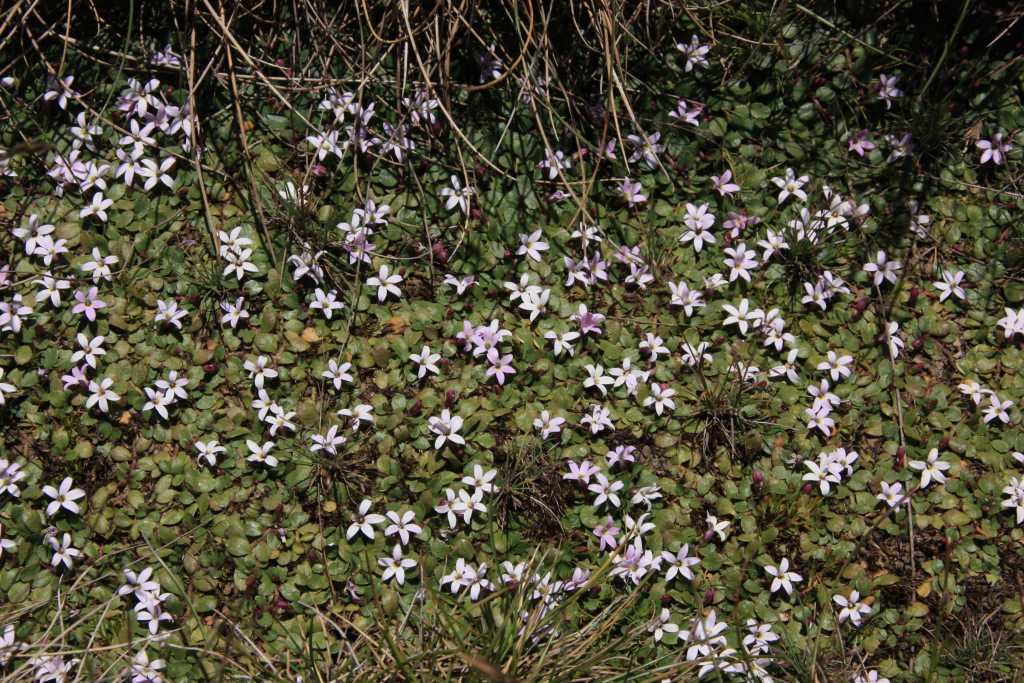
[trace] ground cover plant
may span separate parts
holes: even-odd
[[[17,1],[0,20],[0,545],[0,665],[4,681],[266,681],[1020,681],[1024,646],[1024,439],[1020,401],[1024,393],[1024,267],[1020,7],[909,1],[874,3],[322,3],[60,5]]]

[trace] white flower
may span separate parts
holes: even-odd
[[[402,546],[396,543],[392,555],[378,559],[378,564],[385,568],[381,578],[381,580],[385,582],[394,577],[399,585],[404,585],[405,577],[405,570],[418,566],[418,562],[414,559],[408,558],[403,559]]]
[[[992,390],[984,389],[976,380],[966,379],[957,387],[960,391],[973,400],[976,405],[980,404],[986,394],[991,394]]]
[[[230,324],[232,328],[236,327],[241,318],[246,318],[250,317],[248,313],[244,308],[244,298],[239,296],[235,303],[223,302],[219,305],[224,312],[221,322]]]
[[[785,375],[790,382],[794,384],[799,384],[801,380],[797,372],[797,368],[796,363],[799,349],[791,349],[787,357],[787,361],[782,365],[776,366],[769,371],[769,377],[776,377]]]
[[[118,262],[118,257],[111,255],[102,258],[99,248],[94,248],[92,251],[93,261],[87,262],[81,265],[80,269],[85,272],[92,272],[93,283],[99,283],[100,279],[105,279],[110,281],[112,274],[110,266]]]
[[[667,608],[663,608],[659,617],[649,626],[648,631],[654,633],[655,642],[659,642],[662,638],[664,633],[677,633],[680,628],[677,624],[669,623],[670,613]]]
[[[115,401],[121,399],[119,395],[109,389],[114,380],[108,377],[103,379],[101,383],[94,381],[90,381],[89,389],[92,393],[87,400],[86,404],[86,408],[90,408],[98,403],[102,412],[108,412],[109,408],[108,401]]]
[[[758,326],[763,317],[763,313],[759,308],[752,311],[749,310],[749,299],[743,298],[737,308],[730,305],[723,305],[722,308],[730,314],[722,323],[726,325],[735,323],[739,326],[741,333],[745,335],[750,325]]]
[[[174,402],[174,397],[162,391],[155,390],[149,387],[143,389],[150,400],[143,405],[143,411],[156,410],[165,420],[170,418],[166,407]]]
[[[46,511],[46,515],[52,515],[61,509],[62,507],[75,514],[80,514],[80,506],[73,501],[86,497],[84,490],[73,488],[73,479],[70,477],[65,477],[61,484],[59,490],[49,485],[41,487],[45,495],[53,499],[48,505]]]
[[[939,449],[932,449],[932,452],[928,454],[928,460],[912,460],[908,463],[911,468],[917,470],[922,470],[921,475],[921,487],[926,488],[934,479],[940,483],[946,483],[946,475],[942,473],[949,468],[949,463],[939,460]]]
[[[549,331],[544,334],[545,339],[553,340],[554,346],[554,352],[556,356],[560,355],[563,351],[567,351],[570,357],[574,355],[574,350],[570,343],[580,337],[580,333],[576,332],[561,332]]]
[[[726,531],[731,523],[726,520],[719,522],[717,517],[707,514],[706,520],[708,527],[708,534],[716,534],[719,536],[720,540],[724,542],[726,538]]]
[[[530,319],[532,323],[541,313],[547,311],[547,303],[549,299],[551,291],[550,289],[546,289],[538,294],[534,294],[527,292],[523,294],[523,300],[518,307],[530,312]]]
[[[585,388],[596,387],[601,391],[602,395],[607,395],[606,385],[612,385],[616,380],[610,376],[604,375],[604,368],[600,364],[594,365],[588,364],[584,366],[588,375],[587,379],[582,383]]]
[[[157,303],[158,311],[154,317],[154,321],[160,323],[169,323],[180,329],[182,328],[181,319],[188,315],[188,311],[179,309],[176,301],[165,302],[158,299]]]
[[[346,535],[347,539],[352,539],[357,533],[361,532],[372,541],[375,537],[374,529],[372,525],[384,523],[387,519],[383,516],[378,514],[367,514],[370,508],[373,504],[372,500],[366,499],[361,502],[358,513],[352,516],[352,523],[349,527]]]
[[[80,211],[80,217],[85,218],[89,216],[95,216],[105,223],[108,219],[106,211],[113,203],[113,200],[105,198],[103,192],[96,192],[93,197],[92,202]]]
[[[808,431],[816,428],[820,429],[827,438],[831,435],[831,428],[835,425],[835,421],[828,416],[831,410],[830,404],[826,402],[820,404],[816,403],[817,408],[811,408],[804,411],[808,416]]]
[[[900,502],[904,497],[902,484],[897,482],[891,485],[885,482],[880,483],[882,492],[876,495],[877,499],[884,501],[898,513],[900,509]]]
[[[944,269],[942,274],[943,282],[933,282],[933,286],[941,292],[940,297],[940,302],[944,301],[952,295],[965,300],[965,293],[960,284],[966,274],[962,271],[953,272]]]
[[[397,284],[403,281],[403,277],[399,274],[389,275],[389,267],[386,265],[382,265],[377,276],[371,277],[367,280],[367,286],[377,286],[377,295],[379,302],[383,302],[387,297],[388,293],[391,293],[398,297],[401,297],[401,291]]]
[[[226,453],[226,448],[220,445],[216,439],[208,442],[196,442],[195,445],[200,454],[197,458],[201,465],[203,458],[207,460],[210,466],[216,465],[216,453]]]
[[[447,440],[457,444],[465,445],[465,441],[463,437],[457,434],[458,430],[463,426],[464,419],[458,415],[452,416],[448,409],[444,409],[441,414],[441,418],[433,417],[429,418],[430,430],[438,435],[434,445],[436,450],[440,450]]]
[[[656,412],[660,417],[663,411],[666,407],[671,411],[675,409],[675,402],[670,398],[676,393],[674,389],[664,388],[662,384],[655,383],[650,384],[651,394],[643,402],[644,407],[654,404]]]
[[[446,210],[451,210],[458,205],[464,214],[468,214],[469,199],[474,193],[474,188],[469,186],[463,189],[457,176],[452,175],[451,178],[452,187],[442,189],[440,192],[441,196],[447,196]]]
[[[582,418],[580,424],[589,424],[592,434],[596,434],[604,428],[614,430],[614,426],[610,419],[610,410],[594,403],[591,407],[591,415],[586,415]]]
[[[839,356],[834,351],[830,350],[827,355],[827,360],[818,364],[817,370],[829,370],[833,381],[838,381],[840,377],[850,377],[852,370],[847,366],[853,362],[853,357],[849,355]]]
[[[802,201],[807,201],[807,193],[801,189],[809,180],[809,176],[805,175],[797,178],[792,168],[787,168],[786,172],[784,177],[775,177],[770,180],[782,190],[778,196],[778,203],[781,204],[791,195],[798,197]]]
[[[540,241],[542,236],[542,232],[539,228],[529,235],[524,234],[520,234],[519,237],[521,244],[516,253],[520,255],[526,254],[535,261],[540,262],[541,258],[540,251],[548,250],[549,246],[546,242]]]
[[[811,471],[803,475],[803,481],[818,482],[822,495],[828,495],[831,490],[831,484],[839,484],[842,470],[842,466],[834,462],[805,460],[804,465]]]
[[[161,182],[169,188],[173,188],[174,182],[173,177],[168,172],[175,162],[175,157],[168,157],[158,166],[155,161],[148,159],[141,159],[141,168],[138,169],[137,174],[141,177],[147,178],[143,188],[148,191],[155,187],[158,182]]]
[[[867,263],[862,266],[865,271],[873,274],[873,285],[880,286],[885,279],[892,283],[896,283],[898,279],[897,271],[902,267],[900,261],[888,261],[887,256],[885,251],[878,251],[876,257],[876,261]]]
[[[252,462],[262,462],[271,467],[275,467],[279,462],[275,456],[269,455],[270,450],[275,446],[275,442],[266,442],[261,445],[251,440],[247,440],[246,443],[251,453],[246,459]]]
[[[671,294],[670,305],[682,306],[684,311],[687,316],[693,316],[693,307],[703,307],[707,305],[702,299],[702,294],[699,290],[691,291],[686,282],[674,283],[669,280],[668,284]]]
[[[249,372],[249,378],[254,379],[254,383],[257,389],[262,389],[266,378],[274,378],[278,377],[278,372],[274,369],[268,366],[270,359],[264,356],[259,356],[255,363],[248,360],[244,362],[244,369]]]
[[[899,330],[899,324],[894,321],[890,321],[886,329],[886,334],[891,352],[894,358],[898,357],[901,349],[905,347],[905,342],[896,335]]]
[[[834,596],[833,600],[843,608],[838,617],[838,623],[841,623],[848,618],[854,625],[859,627],[862,623],[862,615],[871,614],[871,607],[860,599],[860,592],[853,590],[850,594],[849,598],[839,595]]]
[[[407,510],[400,518],[396,511],[388,511],[385,516],[393,523],[385,529],[384,536],[388,536],[398,533],[401,540],[401,544],[406,546],[409,542],[410,534],[419,534],[423,531],[421,526],[412,523],[415,519],[415,512],[411,510]]]
[[[552,417],[548,411],[544,410],[541,413],[539,418],[535,419],[533,423],[534,427],[541,430],[542,439],[547,438],[550,434],[562,432],[562,425],[566,422],[565,418],[559,417]]]
[[[793,583],[799,582],[803,580],[800,575],[789,571],[789,559],[783,558],[777,567],[771,566],[764,566],[765,572],[774,578],[769,591],[773,593],[784,587],[788,595],[793,593]]]
[[[55,568],[63,562],[70,570],[73,566],[73,558],[82,557],[82,552],[74,548],[70,547],[72,540],[70,534],[64,532],[61,543],[54,536],[50,536],[48,540],[54,552],[51,563]],[[55,677],[54,680],[63,680]]]
[[[658,354],[669,354],[669,349],[663,345],[664,341],[662,338],[651,333],[646,333],[646,339],[640,342],[639,347],[642,351],[647,351],[651,356],[650,361],[653,363],[657,362]]]
[[[494,485],[490,483],[498,474],[497,469],[491,469],[485,473],[481,465],[478,464],[474,466],[474,474],[471,476],[464,476],[461,481],[468,486],[473,486],[478,490],[487,493],[492,493],[495,489]]]
[[[785,240],[785,235],[781,231],[777,233],[768,228],[766,239],[758,241],[758,245],[764,247],[763,260],[767,262],[776,251],[780,251],[784,249],[789,249],[789,245]]]
[[[624,487],[624,482],[615,480],[617,481],[610,482],[604,474],[600,473],[596,474],[597,483],[589,485],[588,489],[598,495],[593,504],[594,507],[599,507],[604,501],[609,501],[616,507],[621,507],[621,502],[616,493]]]
[[[1008,424],[1010,421],[1010,417],[1006,410],[1015,405],[1013,400],[1001,401],[993,392],[990,396],[990,404],[982,409],[985,414],[984,422],[986,424],[997,417],[1004,423]]]
[[[343,302],[337,300],[338,291],[333,289],[326,294],[321,288],[316,288],[314,293],[315,301],[309,303],[309,309],[320,309],[328,320],[331,320],[334,310],[342,310],[345,306]]]
[[[666,562],[668,567],[666,575],[666,581],[671,581],[677,574],[688,579],[693,580],[695,577],[690,567],[697,565],[701,560],[697,557],[689,557],[689,544],[684,544],[676,554],[666,551],[662,551],[662,560]]]
[[[711,47],[706,45],[700,45],[699,39],[697,35],[693,35],[690,44],[682,43],[677,44],[676,48],[682,52],[685,60],[685,71],[690,73],[695,65],[701,68],[707,68],[709,64],[705,55],[710,51]]]
[[[438,375],[440,371],[435,363],[441,358],[441,354],[437,353],[432,354],[426,344],[420,354],[410,354],[409,361],[418,366],[418,377],[423,378],[428,371]]]
[[[328,363],[329,369],[321,373],[322,377],[332,380],[335,388],[340,390],[342,381],[353,383],[353,376],[348,372],[351,368],[351,363],[343,363],[339,365],[338,361],[331,359]]]

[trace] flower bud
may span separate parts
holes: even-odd
[[[720,336],[716,338],[712,344],[712,348],[716,348],[721,345],[725,342],[725,338],[724,336]]]
[[[275,606],[279,609],[290,609],[290,603],[283,601],[278,601]]]
[[[703,536],[703,540],[705,541],[709,541],[713,538],[715,533],[713,529],[708,529]]]
[[[205,373],[212,373],[217,371],[219,365],[213,364],[206,364],[202,366]]]
[[[912,347],[916,350],[922,349],[924,342],[924,338],[923,336],[916,339],[912,342]]]
[[[481,211],[477,208],[472,208],[470,212],[473,218],[481,222],[485,220],[483,215]]]
[[[811,493],[813,489],[813,487],[812,483],[808,483],[802,488],[801,493],[806,495]]]
[[[324,166],[319,164],[311,167],[311,172],[313,176],[320,177],[326,177],[329,173],[328,169]]]
[[[417,414],[422,408],[422,401],[417,400],[412,406],[409,410],[407,414],[413,415]]]
[[[940,448],[944,447],[949,443],[950,439],[949,437],[942,437],[944,438],[940,439],[937,445]]]
[[[875,343],[878,344],[884,343],[886,340],[886,334],[887,333],[883,332],[877,335],[875,339]]]
[[[920,293],[920,289],[915,286],[911,290],[908,297],[907,305],[913,306],[916,302]]]
[[[715,592],[714,588],[709,587],[706,591],[703,600],[703,605],[706,606],[711,604],[715,596]]]
[[[763,474],[759,470],[755,470],[752,475],[753,481],[753,485],[756,491],[760,491],[763,486]]]
[[[505,250],[504,253],[504,258],[508,258],[512,256],[512,251],[508,250]]]
[[[868,305],[868,300],[864,299],[859,299],[855,304],[854,308],[856,312],[860,313],[864,311]]]
[[[455,394],[454,390],[450,389],[446,392],[445,401],[445,407],[450,409],[454,402],[455,398]]]

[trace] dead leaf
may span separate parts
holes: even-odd
[[[321,339],[317,333],[314,328],[308,327],[303,330],[301,337],[304,341],[310,343],[315,343],[320,341]]]
[[[930,579],[919,585],[915,592],[922,598],[926,598],[930,595],[932,588]]]
[[[127,411],[123,411],[119,419],[119,423],[123,425],[131,423],[131,414]]]
[[[390,334],[400,334],[409,327],[409,323],[404,318],[398,317],[391,317],[386,324],[387,332]]]

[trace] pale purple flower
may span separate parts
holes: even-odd
[[[890,163],[902,157],[911,156],[916,146],[912,141],[912,134],[908,133],[901,139],[891,134],[886,136],[886,141],[894,148],[887,159],[887,162]]]
[[[101,308],[106,307],[106,305],[102,300],[98,298],[98,288],[94,286],[86,293],[79,290],[75,292],[75,298],[79,303],[73,307],[72,312],[76,314],[84,314],[93,323],[96,319],[96,311]]]
[[[856,133],[850,137],[848,143],[849,145],[848,150],[852,152],[857,152],[861,157],[865,156],[867,150],[873,149],[877,146],[873,142],[867,139],[869,131],[865,129]]]
[[[1007,142],[1002,142],[1003,134],[999,132],[993,136],[992,140],[981,140],[976,143],[977,148],[984,150],[981,158],[980,163],[984,164],[990,160],[997,165],[1004,163],[1004,155],[1014,148]]]
[[[897,87],[901,77],[895,76],[888,76],[884,73],[880,75],[880,82],[875,86],[878,90],[878,97],[886,102],[887,109],[891,109],[892,100],[903,96],[904,92]]]
[[[669,112],[669,116],[678,120],[683,123],[687,123],[698,126],[700,122],[698,117],[702,114],[703,108],[702,104],[696,103],[691,107],[688,106],[685,100],[680,99],[677,103],[676,109]]]
[[[647,197],[642,194],[643,188],[640,182],[631,183],[627,175],[617,188],[620,194],[627,202],[631,208],[638,203],[647,201]]]
[[[511,354],[501,356],[496,348],[493,347],[487,351],[487,360],[491,364],[484,374],[488,377],[493,376],[497,378],[499,385],[504,385],[505,375],[514,375],[515,371],[514,367],[510,365],[512,358]]]
[[[579,314],[570,317],[570,320],[578,323],[581,327],[581,331],[584,335],[589,332],[593,332],[600,335],[602,331],[597,325],[606,317],[602,314],[588,311],[586,304],[579,304]]]
[[[739,185],[732,182],[732,170],[727,170],[720,176],[711,176],[713,183],[713,189],[719,192],[720,196],[729,196],[731,199],[734,193],[742,189]]]

